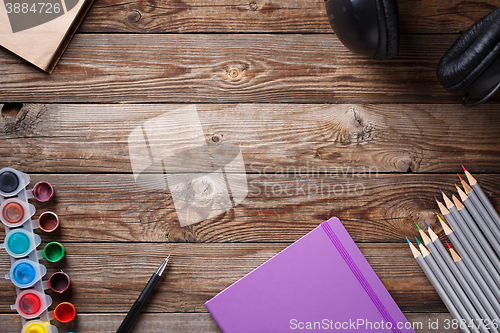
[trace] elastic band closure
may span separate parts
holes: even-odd
[[[392,323],[392,331],[395,333],[403,333],[397,326],[395,322],[368,282],[355,263],[340,241],[335,234],[328,223],[329,222],[323,222],[321,225],[324,230],[347,264],[367,293],[383,317],[386,321]]]

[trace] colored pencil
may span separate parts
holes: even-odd
[[[493,294],[495,296],[494,299],[500,299],[500,291],[493,280],[488,272],[477,256],[472,255],[466,247],[460,240],[457,236],[455,231],[450,228],[441,218],[438,214],[440,222],[445,233],[450,240],[454,246],[462,255],[462,257],[467,265],[467,266],[480,285],[483,290],[490,290]],[[476,254],[471,249],[470,249],[472,253]],[[442,208],[446,209],[444,206]]]
[[[417,241],[420,251],[425,261],[429,266],[434,273],[436,277],[451,300],[452,300],[461,316],[467,323],[471,323],[472,319],[466,308],[464,306],[461,299],[458,296],[456,292],[451,285],[438,266],[436,262],[433,257],[424,245],[415,237]],[[474,326],[472,327],[467,327],[472,331],[476,333],[480,331]]]
[[[477,193],[459,176],[459,177],[466,193],[483,219],[491,230],[495,230],[500,232],[500,229],[488,212],[477,195]]]
[[[493,307],[494,304],[498,308],[500,305],[496,299],[495,299],[490,290],[486,290],[486,292],[480,288],[479,284],[470,272],[465,263],[456,251],[447,243],[447,244],[455,266],[468,283],[487,310],[490,315],[490,319],[494,319],[498,320],[500,316],[497,309],[496,311]],[[494,329],[493,327],[490,328]]]
[[[489,318],[489,316],[483,307],[482,309],[484,312],[480,315],[476,310],[476,309],[471,301],[464,291],[466,289],[461,286],[456,276],[445,261],[440,252],[437,248],[435,244],[427,235],[417,224],[418,229],[423,241],[425,246],[430,250],[430,254],[437,264],[438,268],[441,272],[454,291],[455,291],[458,298],[463,304],[468,313],[473,320],[474,323],[480,323],[481,315],[484,317]],[[486,329],[483,324],[481,329]],[[445,250],[445,255],[449,257],[446,252]],[[479,306],[480,304],[479,300],[478,302]],[[465,283],[466,287],[468,285]],[[471,293],[473,295],[472,290]]]
[[[500,273],[500,261],[492,247],[488,243],[485,237],[476,224],[462,203],[452,194],[452,199],[459,214],[462,218],[462,221],[467,225],[473,236],[477,241],[477,243],[481,246],[487,257],[495,267],[498,273]]]
[[[444,246],[435,233],[427,224],[425,224],[432,243],[448,267],[456,278],[473,304],[481,315],[483,319],[487,319],[491,320],[498,317],[496,312],[488,300],[486,296],[479,287],[475,279],[473,282],[477,287],[476,289],[472,288],[471,284],[460,271],[446,250]],[[491,327],[491,331],[495,332],[499,332],[497,328]]]
[[[500,266],[496,267],[492,262],[486,250],[487,249],[491,250],[491,248],[487,242],[483,244],[479,244],[477,237],[471,229],[475,224],[470,225],[465,221],[463,217],[458,211],[451,200],[442,192],[441,192],[444,199],[452,217],[449,221],[452,227],[455,230],[459,229],[462,234],[458,233],[459,235],[469,242],[473,249],[484,265],[488,270],[498,286],[500,287],[500,277],[498,274],[500,271]],[[492,250],[493,255],[496,260],[496,255]],[[480,232],[477,233],[481,234]]]
[[[441,284],[429,266],[424,259],[422,255],[418,249],[406,238],[411,250],[414,257],[428,279],[438,294],[453,318],[458,320],[462,319],[456,307],[452,301],[444,290]],[[469,328],[465,328],[460,330],[465,333],[470,332]]]
[[[498,228],[500,228],[500,217],[499,215],[483,191],[479,184],[473,176],[466,169],[462,164],[462,166],[468,180],[474,191],[477,195],[479,199],[486,209],[490,216],[493,220]]]
[[[479,226],[482,230],[484,234],[487,238],[489,242],[494,249],[497,254],[500,255],[500,230],[496,228],[491,229],[485,221],[473,203],[465,193],[459,186],[455,184],[458,193],[463,203],[474,220]]]

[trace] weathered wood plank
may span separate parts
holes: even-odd
[[[260,33],[332,33],[326,14],[324,1],[291,0],[274,0],[241,2],[236,0],[198,1],[193,0],[179,1],[164,0],[152,1],[136,1],[124,2],[120,0],[97,0],[82,25],[79,31],[96,33],[105,32],[160,33],[166,32],[183,33]],[[500,0],[486,0],[471,2],[452,0],[433,1],[429,0],[414,1],[408,0],[398,0],[401,33],[457,33],[466,29],[481,17],[500,6]]]
[[[406,35],[402,38],[400,55],[394,59],[382,62],[359,57],[348,52],[333,35],[220,35],[193,35],[81,34],[75,36],[55,70],[50,76],[4,50],[0,50],[0,101],[5,102],[112,102],[206,102],[255,103],[259,102],[328,103],[460,103],[460,97],[446,91],[437,81],[435,72],[439,59],[454,40],[454,35]]]
[[[69,243],[62,241],[66,249],[65,261],[53,264],[46,264],[49,273],[62,269],[71,277],[71,292],[58,295],[51,294],[55,305],[62,301],[70,300],[81,313],[124,313],[129,309],[160,262],[168,253],[172,252],[172,256],[163,278],[144,307],[144,312],[206,312],[205,302],[289,245],[287,244],[184,244],[160,243],[112,244],[99,243],[91,244]],[[412,256],[407,244],[360,244],[359,247],[394,299],[403,311],[414,312],[446,312],[444,305]],[[9,305],[15,301],[15,291],[10,281],[0,280],[0,313],[11,313]],[[0,251],[0,262],[9,262],[5,251]],[[6,265],[1,265],[1,274],[7,274]],[[44,240],[54,240],[54,237],[44,236]]]
[[[380,172],[461,172],[460,164],[465,164],[475,172],[500,172],[500,134],[497,129],[500,125],[499,105],[484,105],[476,109],[472,117],[469,109],[458,105],[387,105],[241,104],[196,104],[206,142],[214,145],[227,142],[239,145],[248,173],[262,173],[266,170],[276,172],[281,168],[286,172],[312,169],[322,172],[343,172],[347,170],[366,168]],[[155,104],[125,105],[102,105],[26,104],[17,112],[9,112],[11,105],[0,106],[3,110],[0,120],[0,154],[3,165],[21,169],[26,172],[69,173],[132,173],[129,152],[128,136],[136,127],[165,113],[182,114],[179,110],[186,105]],[[168,133],[174,130],[190,131],[192,124],[188,121],[171,128],[163,128],[166,142],[173,138]],[[177,136],[178,146],[183,146],[183,140]]]
[[[455,175],[367,175],[342,178],[316,176],[292,177],[273,175],[248,175],[248,195],[242,203],[222,214],[191,226],[181,227],[169,190],[146,190],[136,185],[132,175],[32,175],[33,182],[44,180],[51,182],[57,191],[54,202],[44,204],[36,203],[38,214],[46,210],[54,211],[60,217],[61,227],[51,235],[67,242],[285,242],[293,242],[333,215],[339,217],[357,242],[405,242],[405,236],[418,236],[414,223],[424,220],[431,225],[444,237],[436,217],[438,209],[432,196],[439,195],[439,189],[454,190],[453,185],[458,179]],[[477,175],[478,180],[498,209],[500,201],[496,190],[500,175]]]
[[[130,331],[136,332],[149,333],[168,332],[184,332],[188,333],[211,332],[221,332],[217,325],[210,315],[206,313],[142,313]],[[79,332],[114,333],[119,326],[125,314],[78,314],[78,319],[68,324],[64,324],[53,322],[58,327],[59,332],[72,331]],[[445,321],[453,319],[448,313],[405,313],[406,318],[412,323],[417,333],[430,333],[443,332]],[[15,332],[19,331],[21,326],[19,316],[11,314],[0,314],[0,325],[8,332]],[[429,322],[438,324],[438,329],[429,329]],[[460,333],[461,331],[457,329],[445,330],[450,333]]]

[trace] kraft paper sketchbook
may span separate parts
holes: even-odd
[[[94,0],[0,0],[0,45],[45,71],[51,73]]]
[[[414,332],[401,311],[354,242],[338,218],[332,218],[322,224],[204,304],[224,333],[233,333],[320,331],[364,332]]]

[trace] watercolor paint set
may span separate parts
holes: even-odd
[[[42,264],[41,259],[51,263],[57,262],[64,257],[64,248],[59,242],[50,242],[41,250],[36,249],[41,245],[41,238],[33,229],[39,229],[48,234],[59,227],[59,218],[55,213],[48,211],[40,214],[38,219],[34,220],[32,218],[35,214],[35,206],[29,203],[30,198],[42,202],[46,202],[53,198],[54,192],[52,185],[47,182],[39,182],[30,190],[26,189],[30,182],[30,176],[13,168],[2,168],[0,172],[0,219],[5,228],[5,239],[0,248],[4,248],[10,257],[11,266],[9,272],[5,277],[11,281],[15,287],[17,296],[15,304],[10,306],[20,314],[22,323],[22,333],[58,333],[57,328],[49,323],[53,318],[65,323],[70,322],[76,316],[76,311],[73,305],[67,301],[58,305],[53,312],[48,310],[52,303],[52,298],[44,292],[49,289],[57,293],[63,293],[70,285],[70,277],[62,271],[52,274],[46,282],[41,279],[47,274],[46,266]]]

